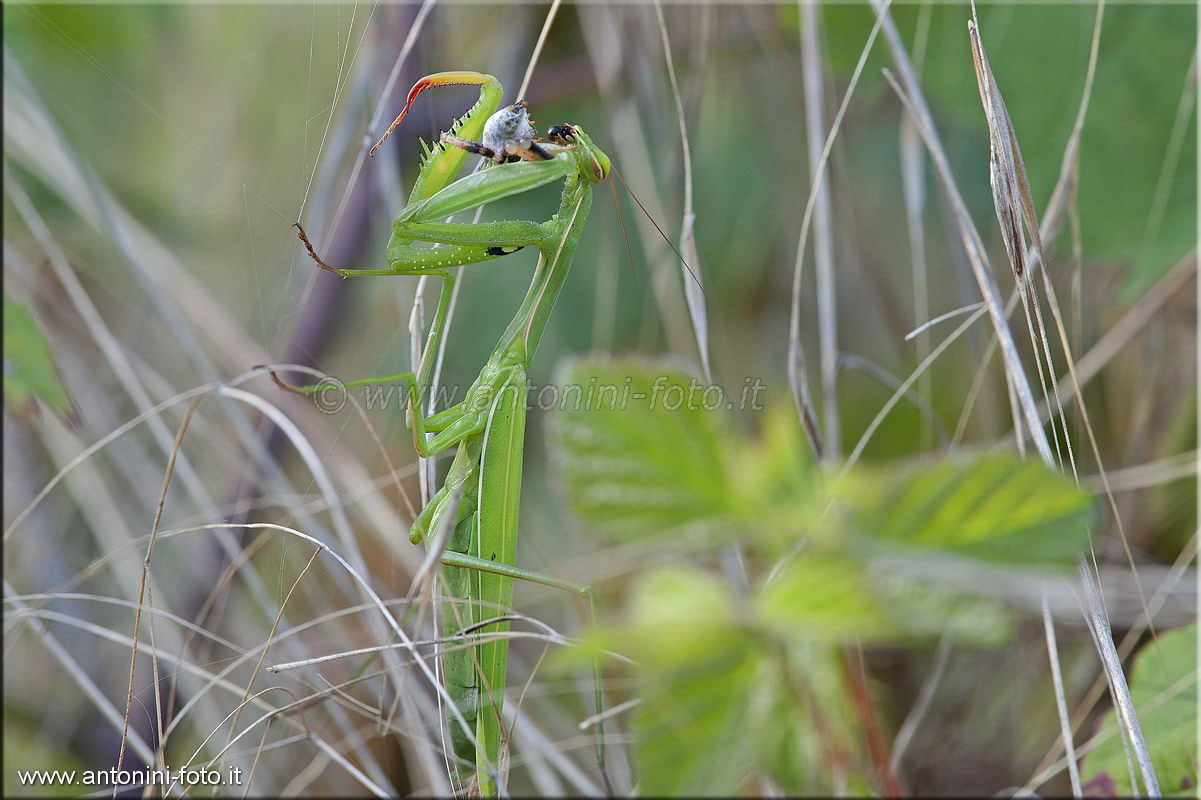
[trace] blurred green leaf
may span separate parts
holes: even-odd
[[[1130,675],[1130,690],[1161,789],[1165,795],[1196,796],[1198,783],[1197,740],[1197,683],[1198,649],[1197,626],[1193,625],[1158,634],[1158,638],[1139,652]],[[1084,760],[1082,778],[1112,787],[1117,797],[1134,795],[1115,713],[1111,712],[1100,735],[1106,737]]]
[[[735,599],[725,584],[699,569],[675,567],[657,570],[644,576],[635,588],[630,626],[627,633],[632,655],[638,663],[639,695],[643,701],[635,715],[636,753],[642,779],[639,793],[648,796],[734,795],[754,765],[757,712],[769,698],[760,687],[767,666],[762,648],[750,631],[736,624]]]
[[[644,795],[734,794],[752,788],[754,776],[770,776],[787,791],[830,791],[827,765],[832,752],[856,752],[856,725],[838,664],[839,646],[850,642],[893,643],[944,636],[979,644],[997,644],[1011,635],[1011,615],[999,601],[971,596],[972,586],[931,580],[928,571],[902,569],[911,560],[924,568],[932,558],[982,568],[1071,564],[1087,542],[1093,499],[1060,474],[1016,455],[955,454],[939,460],[912,460],[888,467],[857,467],[841,479],[826,479],[814,465],[789,408],[765,417],[762,436],[752,441],[729,433],[714,412],[662,405],[666,386],[682,397],[693,381],[686,373],[659,364],[575,361],[558,375],[563,393],[579,386],[581,402],[565,404],[553,417],[552,442],[568,498],[584,522],[619,539],[714,525],[745,534],[755,590],[748,595],[702,567],[657,568],[637,579],[625,623],[602,633],[605,644],[632,657],[641,702],[632,724]],[[592,403],[590,391],[606,386],[626,387],[627,403]],[[870,775],[851,762],[842,778],[870,786]]]
[[[651,666],[667,666],[679,660],[694,657],[698,650],[708,649],[712,643],[726,641],[728,630],[736,624],[734,598],[726,584],[702,570],[690,567],[658,568],[644,575],[634,589],[630,607],[634,644],[647,652],[647,663]]]
[[[832,553],[803,552],[788,562],[775,579],[766,585],[759,595],[757,606],[760,618],[777,633],[786,637],[832,641],[852,641],[856,639],[880,637],[895,630],[889,614],[868,581],[861,566],[846,558]]]
[[[674,533],[690,525],[704,527],[729,516],[733,507],[727,466],[723,456],[724,441],[718,412],[703,410],[701,382],[675,366],[652,362],[577,360],[568,362],[558,371],[556,382],[564,396],[550,423],[551,446],[572,508],[585,524],[617,540]]]
[[[790,642],[893,643],[919,638],[936,638],[943,635],[980,645],[997,645],[1009,638],[1012,626],[1009,613],[996,601],[969,596],[948,586],[899,573],[889,574],[837,552],[808,550],[791,559],[759,594],[757,606],[759,618],[780,637]]]
[[[668,567],[648,573],[636,585],[627,626],[620,631],[624,650],[635,660],[641,704],[633,722],[641,778],[640,793],[649,796],[731,796],[748,790],[747,782],[757,776],[771,776],[787,792],[827,793],[832,788],[822,767],[833,752],[851,753],[857,745],[853,716],[847,704],[838,650],[808,636],[796,637],[788,627],[798,622],[783,609],[810,608],[799,623],[832,629],[817,608],[785,597],[787,589],[776,590],[752,604],[737,598],[726,583],[697,567]],[[847,597],[839,596],[829,615],[845,624],[855,625],[841,604]],[[846,779],[869,786],[868,775],[856,776],[853,764],[844,764]],[[807,565],[818,578],[832,563]],[[881,625],[882,611],[872,608],[870,624]],[[841,572],[853,580],[855,571],[847,566]],[[779,586],[796,585],[786,577]]]
[[[900,466],[859,468],[849,479],[836,483],[834,490],[847,514],[842,529],[876,542],[957,554],[994,562],[1026,566],[1037,564],[1069,565],[1086,546],[1094,514],[1091,495],[1037,461],[1021,459],[1015,454],[989,455],[957,453],[935,462],[928,459],[913,460]]]
[[[741,439],[729,443],[733,500],[737,505],[737,516],[751,523],[744,526],[750,535],[773,556],[778,557],[792,550],[797,542],[809,532],[824,513],[827,495],[821,470],[814,459],[810,445],[799,428],[795,406],[789,402],[770,406],[762,416],[762,430],[756,439]]]
[[[50,346],[30,309],[4,292],[3,304],[4,375],[3,386],[5,402],[10,408],[20,412],[28,410],[35,399],[45,404],[62,416],[70,410],[70,402],[56,371]]]

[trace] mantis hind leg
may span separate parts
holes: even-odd
[[[525,580],[572,592],[587,601],[590,621],[596,625],[596,598],[590,589],[516,567],[516,547],[523,454],[527,383],[525,369],[516,366],[500,385],[486,421],[482,447],[477,453],[462,445],[445,483],[462,496],[454,534],[441,556],[449,598],[469,598],[468,613],[453,614],[453,606],[444,617],[444,632],[448,639],[509,631],[514,580]],[[466,739],[458,725],[451,726],[455,755],[472,760],[481,795],[494,794],[503,781],[505,754],[509,733],[503,722],[502,708],[506,683],[508,640],[494,637],[464,649],[446,669],[449,694],[461,698],[460,710],[466,719],[475,721],[475,745]],[[599,719],[604,705],[599,653],[593,663],[598,767],[608,796],[613,793],[605,764],[603,722]],[[476,471],[461,473],[455,468],[478,462]]]
[[[445,566],[477,571],[542,585],[570,593],[582,600],[590,629],[595,629],[598,621],[598,603],[596,594],[590,586],[577,584],[532,571],[446,550],[441,557],[441,563]],[[607,769],[603,714],[605,706],[602,671],[600,653],[594,653],[592,667],[596,763],[607,797],[615,796]],[[491,609],[491,615],[495,623],[486,618],[469,625],[465,624],[454,632],[447,631],[447,637],[462,638],[468,641],[484,632],[494,630],[504,612],[502,609]],[[488,698],[490,693],[486,691],[472,695],[477,698]],[[482,670],[482,664],[472,666]],[[474,707],[471,714],[477,714]]]
[[[497,382],[492,401],[480,417],[481,430],[461,442],[442,487],[414,522],[412,538],[424,538],[449,525],[453,526],[443,553],[443,633],[448,641],[461,640],[465,632],[503,633],[509,627],[502,610],[512,606],[513,579],[503,572],[514,567],[524,439],[526,380],[525,369],[516,365]],[[450,740],[462,780],[475,776],[481,795],[494,795],[503,781],[506,730],[500,719],[506,680],[508,642],[502,639],[448,648],[442,659],[445,687],[464,719],[474,727],[474,742],[454,719],[448,721]],[[460,559],[494,566],[495,570],[485,571],[460,565]]]
[[[524,368],[518,367],[512,371],[492,404],[484,433],[478,493],[478,524],[470,553],[482,560],[507,567],[515,565],[524,450],[527,378]],[[477,646],[480,709],[476,727],[477,749],[477,773],[481,778],[481,792],[488,791],[482,776],[492,774],[487,770],[498,770],[503,777],[509,734],[502,720],[502,705],[507,676],[508,640],[484,641]],[[506,575],[488,571],[476,570],[469,573],[478,604],[473,604],[473,621],[480,626],[512,607],[514,579]],[[510,625],[506,619],[484,629],[501,633],[508,632]]]

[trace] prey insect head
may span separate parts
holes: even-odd
[[[547,132],[547,138],[553,143],[561,145],[566,145],[573,144],[575,139],[575,130],[572,125],[564,123],[565,124],[555,125],[550,127]]]
[[[557,145],[572,145],[582,174],[593,182],[601,182],[608,177],[611,167],[609,157],[596,146],[581,127],[565,123],[548,128],[547,139]]]

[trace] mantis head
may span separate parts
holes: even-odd
[[[547,139],[556,145],[574,145],[574,152],[581,174],[591,182],[601,182],[608,177],[611,167],[609,158],[600,148],[596,146],[581,127],[565,123],[548,128]]]

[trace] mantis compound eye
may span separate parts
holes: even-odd
[[[575,141],[575,130],[573,126],[565,123],[566,124],[557,125],[550,127],[547,132],[547,139],[556,144],[569,144]]]

